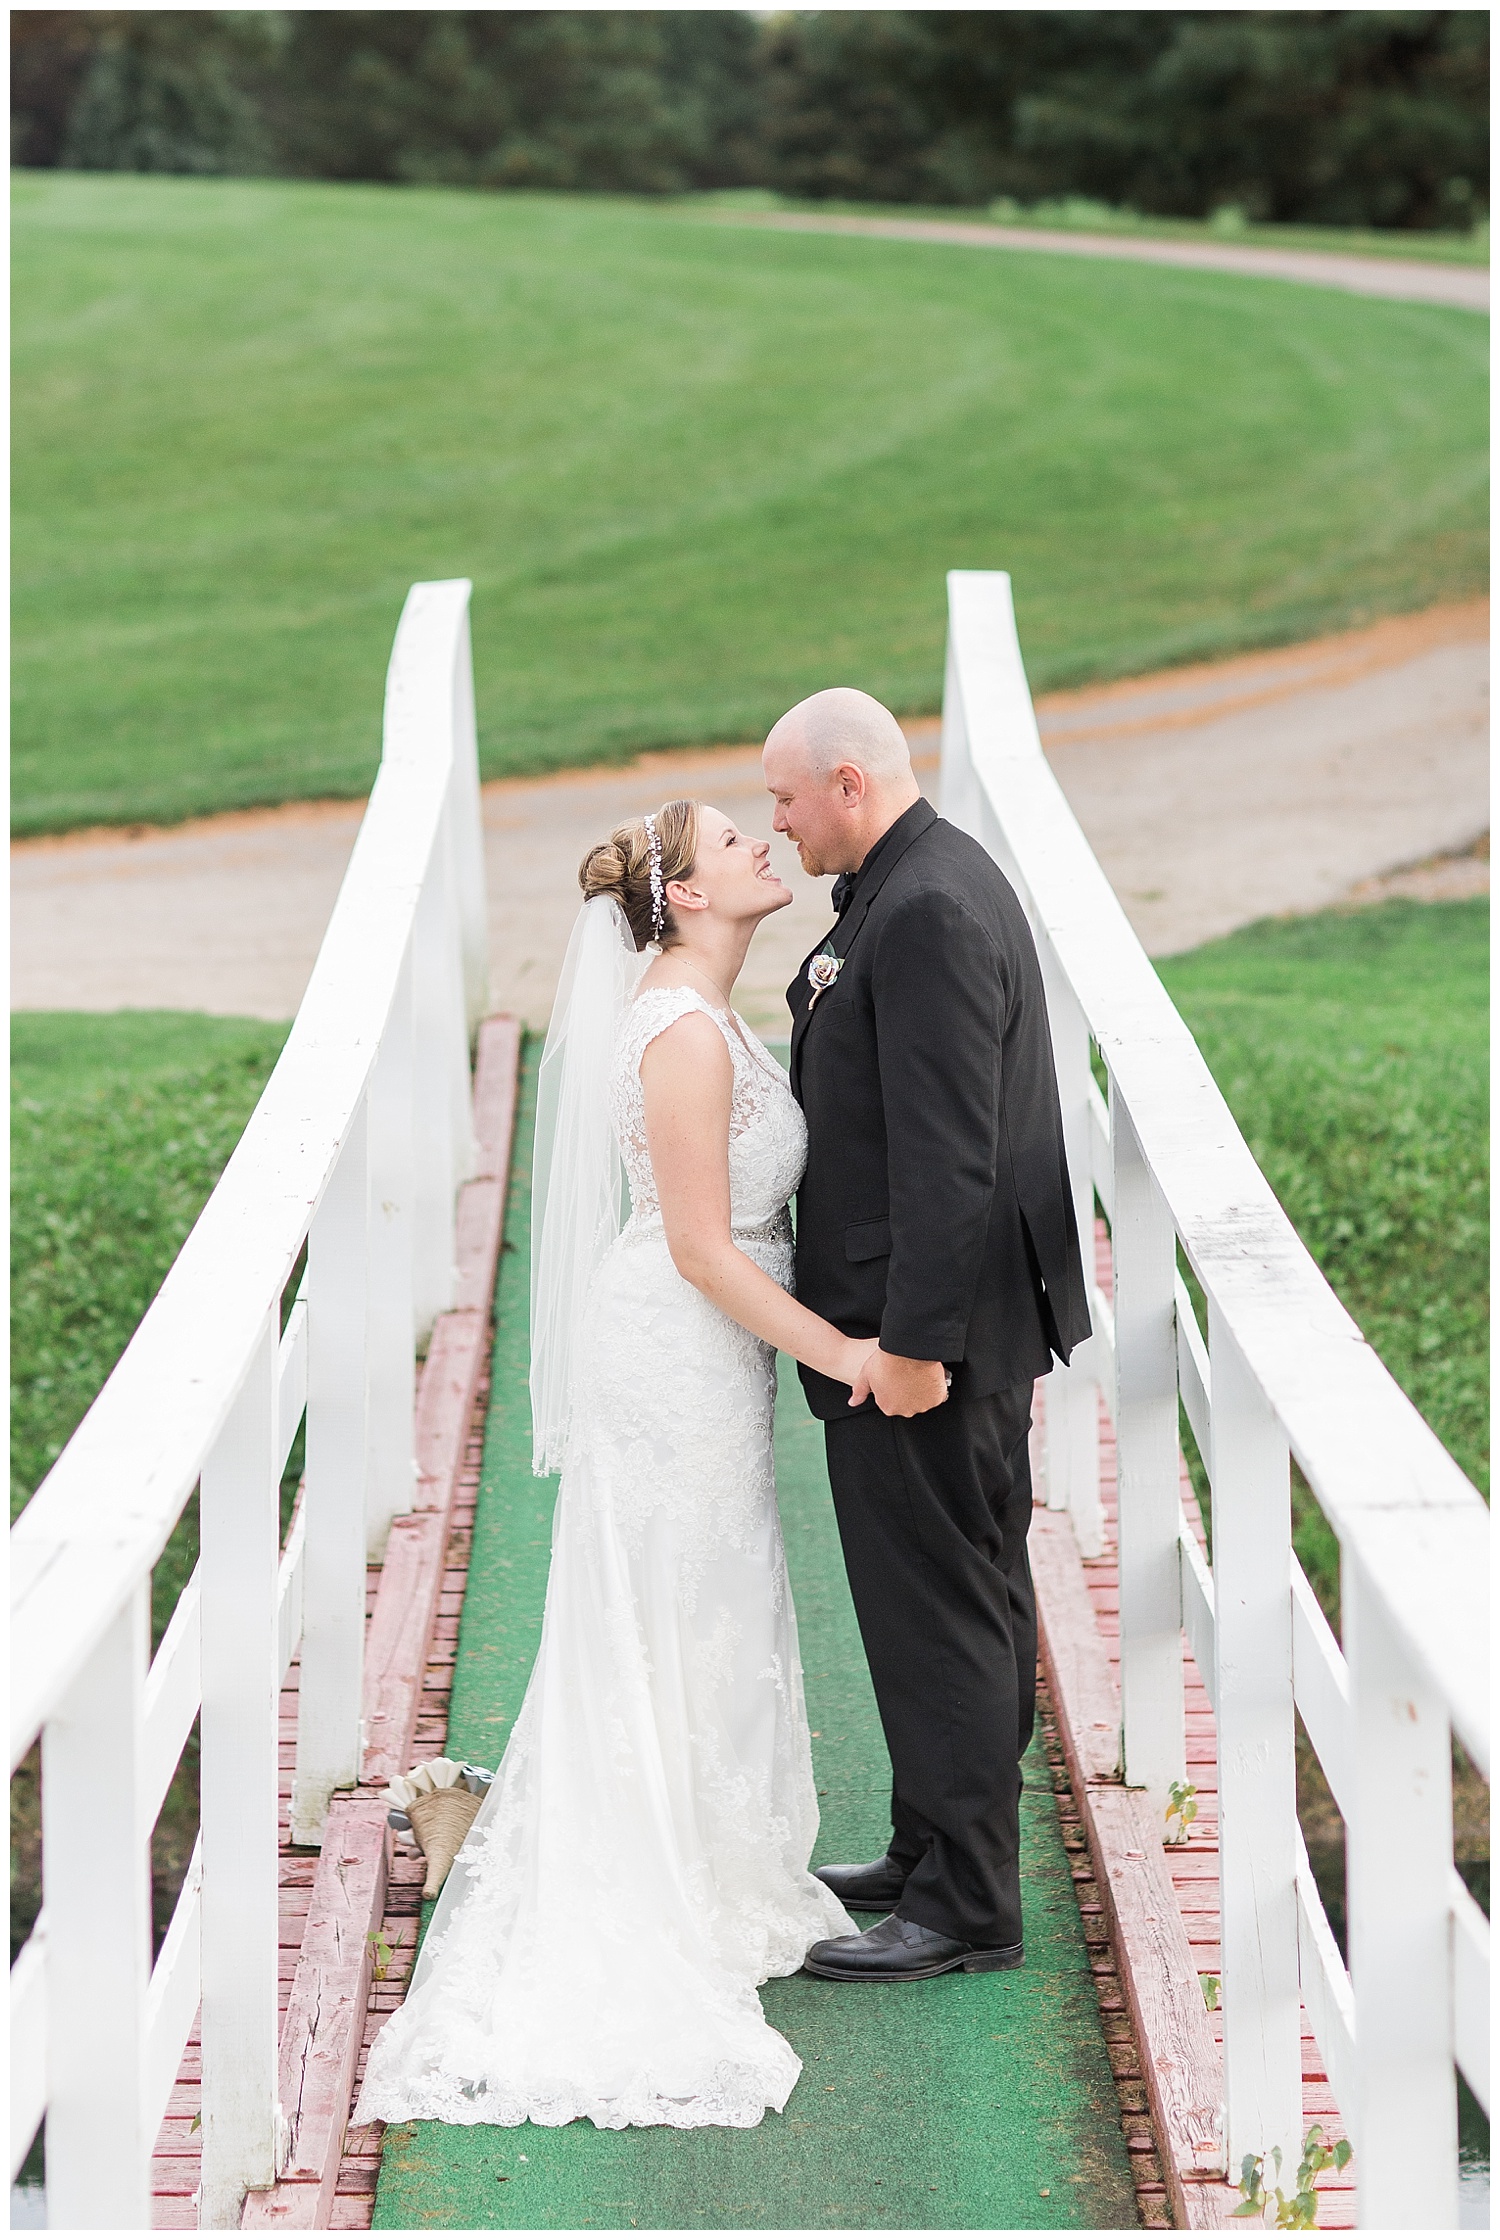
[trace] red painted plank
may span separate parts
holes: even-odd
[[[198,2230],[197,2200],[191,2195],[184,2197],[154,2194],[152,2204],[152,2230]]]
[[[497,1180],[473,1180],[460,1189],[457,1206],[457,1262],[460,1272],[454,1303],[457,1309],[477,1312],[484,1317],[489,1303],[484,1293],[485,1271],[493,1269],[499,1248],[504,1205],[504,1184]]]
[[[297,2206],[303,2210],[315,2199],[314,2224],[324,2224],[334,2193],[373,1961],[368,1931],[383,1909],[389,1837],[382,1800],[339,1795],[330,1806],[308,1922],[281,2038],[280,2091],[291,2134],[285,2179],[298,2189]],[[272,2198],[280,2188],[248,2196],[243,2222],[246,2230],[288,2219]]]
[[[365,1676],[365,1746],[360,1774],[365,1786],[382,1786],[410,1766],[424,1670],[428,1661],[427,1638],[447,1551],[449,1520],[443,1509],[433,1509],[396,1518],[390,1528],[383,1569],[384,1592],[379,1599],[367,1636]]]
[[[420,1904],[423,1861],[402,1846],[396,1847],[389,1876],[382,1933],[394,1954],[383,1981],[371,1983],[355,2076],[362,2076],[365,2049],[403,1996],[409,1978]],[[384,2126],[372,2125],[347,2133],[330,2224],[332,2229],[365,2230],[373,2219],[374,2195],[362,2190],[361,2172],[378,2161]],[[450,1544],[453,1554],[446,1576],[463,1584],[466,1572],[483,1441],[470,1439],[463,1473],[455,1492]],[[453,1671],[445,1667],[437,1687],[424,1695],[430,1740],[420,1754],[437,1754],[446,1741],[448,1696]],[[476,1419],[483,1417],[484,1388],[476,1402]]]
[[[325,2208],[321,2184],[314,2182],[295,2182],[283,2179],[274,2189],[248,2194],[242,2228],[327,2229],[335,2202],[331,2194]]]
[[[482,1021],[478,1030],[473,1091],[473,1116],[477,1152],[476,1177],[497,1181],[503,1188],[508,1180],[519,1077],[521,1023],[514,1017],[498,1013]]]
[[[1120,1725],[1119,1693],[1093,1622],[1088,1595],[1082,1582],[1071,1525],[1064,1514],[1035,1509],[1029,1538],[1031,1567],[1039,1603],[1045,1607],[1047,1634],[1053,1650],[1048,1668],[1062,1732],[1073,1741],[1070,1766],[1083,1785],[1117,1779]]]
[[[416,1416],[417,1487],[415,1509],[447,1512],[455,1475],[462,1462],[479,1374],[485,1357],[488,1328],[487,1313],[469,1307],[438,1316],[418,1389]]]

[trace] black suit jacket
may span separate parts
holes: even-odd
[[[1014,890],[985,850],[920,801],[905,812],[868,857],[827,947],[843,960],[834,984],[814,997],[805,962],[787,994],[793,1017],[791,1084],[809,1122],[809,1164],[797,1198],[797,1296],[850,1336],[878,1336],[887,1352],[949,1364],[955,1398],[984,1396],[1042,1375],[1091,1333],[1040,968],[1029,926]],[[804,1367],[801,1375],[815,1416],[847,1415],[848,1388]]]

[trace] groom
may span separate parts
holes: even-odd
[[[835,688],[800,702],[770,731],[763,757],[776,830],[791,837],[809,874],[835,874],[836,927],[787,990],[793,1018],[791,1083],[809,1124],[809,1163],[798,1195],[796,1281],[799,1300],[852,1336],[879,1337],[869,1370],[872,1398],[851,1411],[849,1389],[803,1368],[811,1410],[825,1423],[828,1469],[849,1579],[893,1768],[892,1840],[880,1861],[817,1870],[847,1906],[889,1913],[865,1934],[822,1941],[806,1957],[809,1973],[842,1980],[896,1980],[1019,1966],[1024,1958],[1018,1869],[1020,1761],[1033,1727],[1037,1623],[1025,1541],[1032,1507],[1027,1440],[1033,1383],[1091,1331],[1040,972],[1029,926],[1013,889],[986,852],[921,799],[900,725],[882,705],[861,691]]]

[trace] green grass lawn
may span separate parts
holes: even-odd
[[[946,567],[1009,567],[1035,686],[1122,674],[1475,592],[1485,584],[1485,322],[1470,314],[1210,273],[755,230],[694,209],[611,200],[271,182],[30,173],[15,181],[14,814],[22,832],[363,790],[376,767],[383,671],[404,588],[419,576],[473,575],[482,753],[487,773],[540,769],[659,745],[754,737],[797,695],[833,681],[858,681],[904,712],[934,708],[941,688]]]

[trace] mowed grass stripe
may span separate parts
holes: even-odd
[[[1136,2225],[1136,2204],[1086,1951],[1045,1758],[1038,1746],[1027,1760],[1023,1816],[1028,1964],[1022,1972],[871,1989],[790,1978],[765,1987],[765,2010],[806,2064],[785,2112],[748,2131],[597,2130],[583,2121],[560,2129],[396,2125],[387,2134],[374,2222],[379,2229],[761,2228],[786,2229],[1119,2229]],[[539,1639],[555,1485],[531,1478],[527,1374],[529,1160],[536,1042],[531,1044],[498,1292],[492,1403],[450,1716],[449,1752],[494,1765],[519,1707]],[[784,1363],[778,1426],[778,1479],[799,1620],[824,1824],[818,1858],[875,1856],[888,1834],[889,1768],[839,1553],[818,1427],[806,1413],[791,1365]]]
[[[1469,314],[1221,274],[730,227],[677,210],[616,200],[254,181],[28,174],[15,183],[15,817],[22,832],[363,790],[377,763],[381,682],[400,599],[415,577],[472,574],[483,760],[489,774],[585,762],[656,745],[757,737],[792,698],[829,682],[859,682],[904,712],[935,707],[941,686],[945,568],[1009,567],[1034,686],[1126,673],[1472,593],[1485,583],[1485,323]]]

